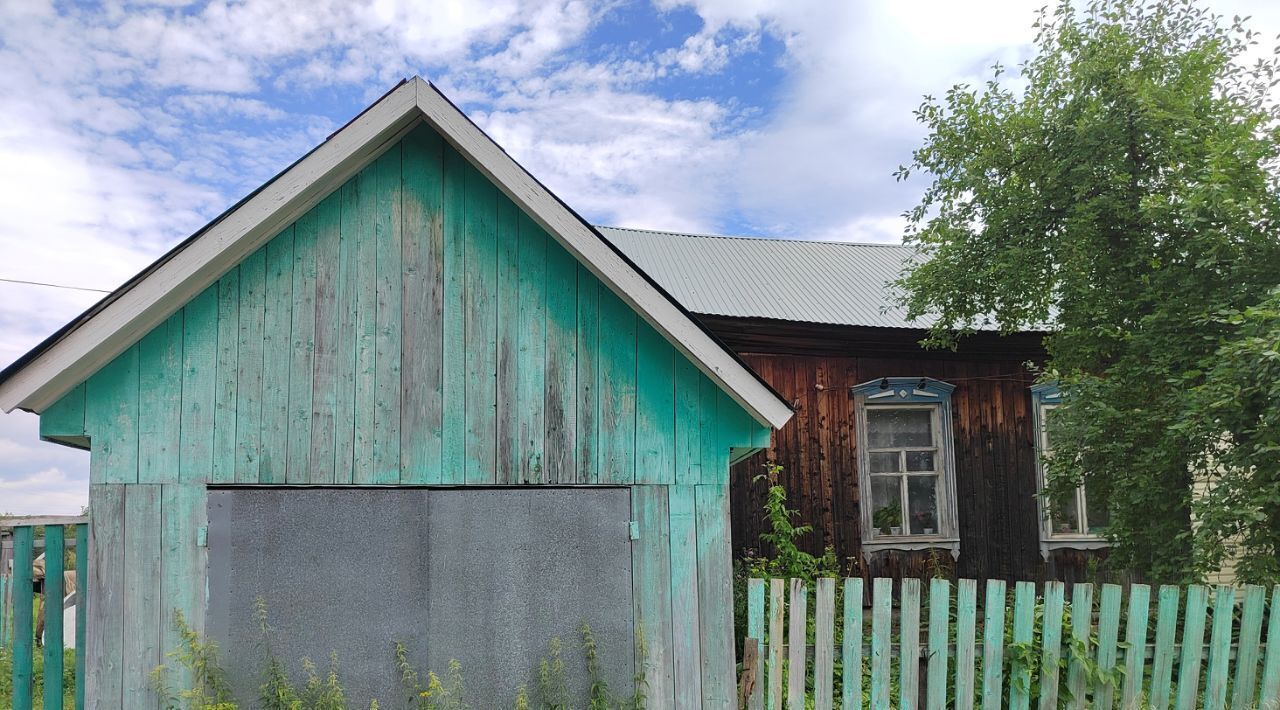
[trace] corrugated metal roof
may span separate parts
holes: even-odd
[[[693,313],[774,319],[827,324],[897,328],[927,328],[931,322],[927,317],[908,322],[905,309],[897,305],[892,284],[914,251],[902,245],[870,244],[688,234],[598,226],[600,232]]]

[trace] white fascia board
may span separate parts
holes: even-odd
[[[640,315],[762,424],[779,429],[791,418],[793,412],[751,372],[711,337],[602,240],[600,235],[556,198],[430,84],[415,77],[418,104],[427,122],[458,150],[549,234]]]
[[[417,85],[411,80],[396,88],[313,151],[114,300],[94,316],[49,347],[0,386],[0,408],[7,412],[19,407],[39,413],[149,332],[250,254],[376,157],[419,117],[416,102]]]

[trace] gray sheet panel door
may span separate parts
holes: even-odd
[[[334,652],[351,706],[364,708],[374,696],[384,708],[400,708],[406,697],[394,660],[394,642],[402,641],[425,679],[428,667],[443,676],[451,659],[461,662],[469,700],[474,707],[509,706],[519,683],[535,688],[536,667],[552,637],[561,638],[574,696],[585,698],[586,686],[578,629],[588,623],[598,642],[606,679],[614,690],[629,689],[634,667],[629,490],[625,488],[252,488],[211,489],[209,497],[209,633],[219,643],[239,699],[256,699],[266,652],[253,612],[256,598],[264,599],[269,616],[271,650],[299,680],[301,658],[308,657],[323,669]]]

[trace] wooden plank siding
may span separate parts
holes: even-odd
[[[591,484],[631,486],[640,534],[634,545],[635,623],[644,629],[651,694],[674,698],[673,676],[690,681],[679,689],[717,707],[734,695],[728,483],[730,450],[760,442],[768,433],[590,272],[429,128],[419,127],[157,328],[50,409],[50,434],[87,436],[91,444],[93,536],[111,546],[95,548],[90,647],[102,652],[88,670],[100,706],[146,707],[130,699],[146,685],[145,674],[177,643],[170,624],[175,609],[202,629],[206,566],[197,531],[205,525],[207,484]],[[124,569],[121,558],[143,553],[154,565]],[[120,650],[135,652],[122,669]]]
[[[769,340],[758,324],[726,318],[708,319],[711,328],[795,409],[795,418],[774,434],[769,448],[735,465],[731,481],[733,536],[736,556],[757,553],[767,522],[762,510],[768,483],[755,480],[770,461],[782,467],[777,480],[787,488],[789,506],[799,510],[798,523],[812,524],[815,530],[802,543],[814,554],[832,546],[848,572],[864,577],[929,577],[940,571],[951,577],[1085,581],[1089,558],[1106,553],[1055,549],[1045,561],[1039,547],[1034,431],[1029,388],[1035,380],[1024,364],[1032,356],[1024,339],[1011,342],[1010,353],[1000,360],[989,342],[976,351],[940,354],[904,345],[902,357],[888,358],[873,349],[871,357],[859,354],[855,337],[830,326],[789,326]],[[873,379],[896,376],[931,378],[956,385],[952,398],[960,554],[955,562],[948,553],[878,551],[865,562],[861,555],[860,498],[854,404],[848,388]],[[822,332],[830,336],[823,351]]]

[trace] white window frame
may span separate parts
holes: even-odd
[[[1047,558],[1050,551],[1056,549],[1102,549],[1110,546],[1106,537],[1088,532],[1088,503],[1084,484],[1076,488],[1075,497],[1079,522],[1075,531],[1065,533],[1055,531],[1049,504],[1044,494],[1047,478],[1045,456],[1052,450],[1049,442],[1047,425],[1048,413],[1062,404],[1062,395],[1056,383],[1042,383],[1032,387],[1033,417],[1036,434],[1036,447],[1037,502],[1040,524],[1040,543],[1042,557]]]
[[[923,377],[888,377],[869,381],[851,388],[850,393],[854,401],[856,429],[857,461],[860,491],[861,547],[864,558],[880,550],[908,550],[945,549],[958,559],[960,546],[955,487],[955,460],[951,400],[954,385]],[[926,409],[931,411],[933,426],[933,447],[895,447],[891,450],[935,450],[935,472],[913,474],[904,470],[890,475],[904,479],[913,475],[934,475],[938,477],[936,500],[937,504],[937,529],[933,535],[916,534],[884,535],[873,526],[872,481],[867,411],[878,408],[891,409]],[[905,496],[906,486],[900,484],[904,524],[909,510]]]

